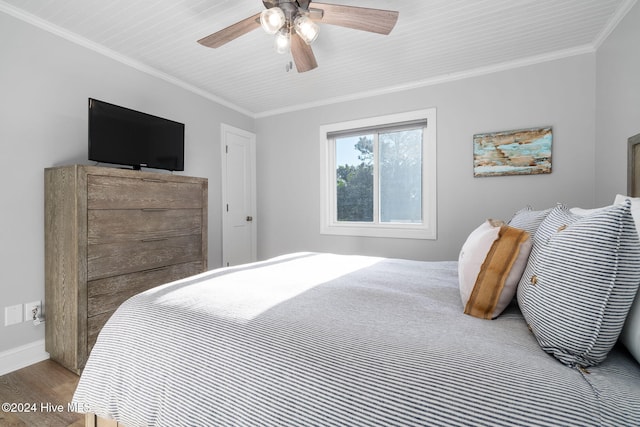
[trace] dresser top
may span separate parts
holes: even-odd
[[[159,172],[141,171],[115,167],[110,167],[73,164],[75,165],[68,165],[45,168],[45,171],[64,170],[68,170],[76,174],[92,175],[102,175],[122,177],[146,179],[150,179],[179,182],[207,182],[207,178],[194,177],[174,174],[169,172]]]

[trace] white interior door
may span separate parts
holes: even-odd
[[[254,134],[222,123],[222,174],[223,240],[223,266],[236,265],[255,261],[257,257],[256,238],[256,216],[255,207],[256,203],[255,182],[255,148],[256,138]]]

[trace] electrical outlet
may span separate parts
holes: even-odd
[[[33,301],[25,304],[24,311],[24,322],[34,322],[34,310],[36,310],[36,316],[41,318],[42,312],[42,306],[41,301]]]
[[[19,323],[21,322],[22,314],[22,307],[19,303],[18,305],[10,306],[5,307],[5,326],[8,326]]]

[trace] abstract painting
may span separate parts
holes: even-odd
[[[551,174],[552,127],[535,128],[478,134],[473,136],[474,148],[474,176],[479,177],[513,175]]]

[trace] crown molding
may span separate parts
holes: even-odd
[[[24,11],[0,0],[0,11],[48,32],[121,63],[142,72],[182,88],[226,107],[253,118],[254,113],[239,106],[225,99],[219,97],[170,75],[165,73],[134,59],[118,53],[99,44],[91,41],[81,36]]]
[[[593,45],[585,45],[575,48],[557,51],[545,54],[473,69],[465,71],[438,76],[423,80],[383,88],[339,97],[330,98],[309,103],[294,105],[279,109],[270,110],[254,114],[255,118],[263,118],[313,108],[389,94],[406,91],[461,80],[533,65],[584,54],[594,53],[595,49]]]
[[[621,21],[633,7],[636,4],[637,0],[625,0],[616,11],[614,15],[612,16],[603,29],[593,42],[594,50],[597,50],[613,31]]]

